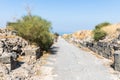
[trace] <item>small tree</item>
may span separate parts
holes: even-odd
[[[104,22],[102,23],[101,23],[95,26],[95,29],[101,29],[101,28],[112,24],[108,23],[110,22]]]
[[[104,31],[100,29],[106,26],[110,25],[110,23],[108,22],[104,22],[102,23],[101,23],[95,26],[95,29],[93,30],[94,36],[95,37],[93,37],[95,41],[98,41],[104,39],[107,34],[105,31]]]
[[[94,40],[97,41],[104,39],[106,35],[107,35],[105,31],[101,30],[97,30],[95,31],[94,32]]]
[[[7,28],[11,28],[17,31],[18,31],[18,35],[24,38],[30,42],[31,43],[36,43],[36,45],[41,46],[39,47],[43,50],[48,50],[51,45],[53,40],[51,32],[51,23],[48,21],[44,19],[42,19],[42,18],[38,16],[27,15],[18,20],[14,23],[8,23],[8,24],[9,27]]]

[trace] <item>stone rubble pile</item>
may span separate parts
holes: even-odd
[[[38,77],[34,77],[39,73],[40,73],[37,67],[39,66],[40,68],[40,61],[39,59],[41,55],[40,48],[38,47],[31,47],[26,40],[25,40],[18,36],[16,36],[16,31],[10,31],[6,29],[0,29],[0,80],[34,80],[41,79],[37,76]]]

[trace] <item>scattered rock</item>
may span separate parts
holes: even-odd
[[[29,43],[20,37],[16,36],[16,31],[10,31],[6,29],[2,30],[0,29],[1,30],[0,33],[0,80],[39,80],[40,78],[41,77],[37,77],[41,75],[36,76],[35,74],[39,71],[40,65],[41,65],[38,59],[39,59],[41,55],[40,51],[40,47],[34,47],[27,44]]]
[[[114,69],[118,71],[120,71],[120,51],[116,51],[114,54]]]

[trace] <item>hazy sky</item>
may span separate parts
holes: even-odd
[[[27,12],[26,12],[25,8],[28,6],[30,6],[32,14],[35,15],[41,16],[41,17],[46,19],[52,22],[53,31],[55,32],[64,33],[64,32],[67,33],[76,31],[81,30],[89,29],[93,29],[96,24],[107,21],[113,23],[119,23],[120,21],[120,0],[0,0],[0,26],[3,27],[5,26],[6,22],[11,21],[15,21],[13,20],[18,19],[22,16],[26,15]]]

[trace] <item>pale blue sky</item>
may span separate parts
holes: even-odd
[[[29,5],[32,11],[31,11],[33,15],[37,15],[48,20],[52,22],[53,31],[56,32],[63,33],[67,33],[76,31],[80,30],[93,29],[96,24],[106,21],[113,23],[119,23],[120,21],[120,0],[0,0],[0,25],[1,27],[5,26],[6,22],[10,21],[14,21],[14,18],[19,18],[22,16],[26,15],[26,11],[25,9],[27,5]]]

